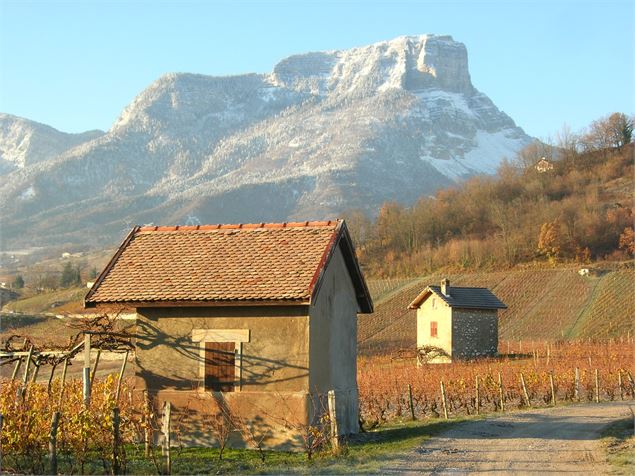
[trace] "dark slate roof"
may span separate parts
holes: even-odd
[[[439,297],[451,307],[459,308],[478,309],[505,309],[508,307],[502,302],[487,288],[463,287],[450,286],[449,291],[450,296],[445,296],[441,291],[440,286],[436,286],[430,285],[408,306],[412,309],[419,308],[425,299],[432,293]]]

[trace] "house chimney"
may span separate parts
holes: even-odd
[[[441,282],[441,291],[444,296],[450,296],[450,283],[448,279],[446,278],[444,278]]]

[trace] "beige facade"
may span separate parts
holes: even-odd
[[[417,311],[417,348],[429,347],[441,349],[440,352],[430,360],[430,362],[439,363],[449,362],[453,352],[453,339],[452,308],[439,298],[434,295],[423,302],[421,306]],[[437,337],[433,336],[431,331],[432,323],[436,323],[437,329]]]
[[[264,443],[270,448],[293,448],[302,445],[298,429],[318,417],[326,408],[326,394],[330,389],[336,392],[338,428],[341,434],[357,433],[358,429],[358,404],[356,374],[356,324],[357,303],[354,290],[342,254],[338,248],[325,271],[315,304],[308,306],[264,306],[139,308],[137,314],[137,344],[136,361],[137,389],[147,389],[160,405],[169,400],[177,414],[187,411],[191,415],[181,423],[185,443],[192,445],[212,445],[214,441],[212,433],[205,423],[220,400],[230,411],[252,424],[260,433],[268,435]],[[204,354],[201,350],[205,342],[234,342],[236,353],[236,379],[233,392],[209,392],[204,389]],[[246,444],[236,432],[230,441],[234,447]]]

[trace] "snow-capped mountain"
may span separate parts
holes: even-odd
[[[159,78],[128,105],[108,132],[57,150],[52,146],[37,159],[20,161],[18,153],[7,154],[19,141],[6,133],[0,137],[0,147],[5,161],[20,164],[2,177],[0,213],[4,248],[30,244],[73,242],[113,243],[131,223],[192,223],[241,222],[334,217],[347,208],[361,208],[373,213],[387,199],[410,203],[422,195],[470,175],[493,172],[504,157],[510,158],[531,139],[470,82],[466,47],[447,36],[425,35],[399,38],[349,50],[310,53],[288,57],[275,66],[272,73],[222,77],[172,73]],[[5,116],[8,131],[21,119]]]
[[[90,131],[79,134],[70,134],[59,131],[49,126],[8,114],[0,113],[0,174],[6,174],[11,171],[51,159],[64,152],[82,143],[87,142],[104,134],[104,131]]]

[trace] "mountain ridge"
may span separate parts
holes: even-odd
[[[402,37],[352,49],[294,55],[279,61],[270,73],[218,77],[187,73],[168,73],[155,80],[127,106],[108,132],[60,152],[54,157],[8,172],[0,191],[7,199],[0,207],[4,247],[67,242],[112,242],[132,223],[180,223],[268,221],[330,218],[349,208],[361,208],[372,214],[387,199],[411,204],[420,196],[477,173],[493,173],[503,157],[510,158],[532,139],[471,84],[465,46],[448,36],[423,35]],[[30,234],[20,232],[29,224]]]

